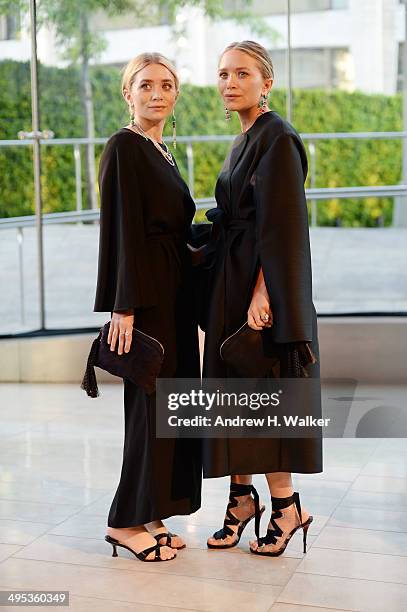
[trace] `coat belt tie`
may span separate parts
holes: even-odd
[[[249,229],[255,229],[255,219],[250,219],[232,218],[223,210],[219,208],[214,208],[207,211],[206,215],[207,219],[213,223],[213,228],[211,241],[208,245],[205,253],[206,263],[205,267],[210,268],[214,265],[215,258],[214,253],[220,246],[219,242],[224,244],[228,235],[243,231]]]

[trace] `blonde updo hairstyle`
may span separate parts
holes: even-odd
[[[264,79],[270,79],[274,80],[274,69],[271,57],[266,49],[261,45],[254,41],[247,40],[240,42],[234,42],[228,45],[223,52],[220,59],[221,59],[226,52],[232,50],[237,50],[246,53],[257,61],[259,68]]]
[[[128,62],[128,63],[123,70],[122,77],[121,89],[123,97],[125,98],[125,91],[129,92],[135,80],[137,73],[149,65],[156,64],[162,65],[167,68],[174,78],[177,95],[178,95],[180,86],[179,79],[175,66],[164,56],[159,53],[154,52],[148,53],[149,52],[140,54]]]

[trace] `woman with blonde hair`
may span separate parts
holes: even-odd
[[[319,378],[317,319],[312,299],[312,281],[307,209],[304,188],[307,171],[307,158],[303,144],[295,128],[267,105],[274,77],[272,60],[264,47],[252,40],[230,44],[221,55],[218,68],[218,86],[228,119],[232,110],[238,113],[242,132],[236,139],[219,175],[216,187],[217,207],[206,214],[213,221],[212,240],[206,248],[207,264],[211,271],[210,290],[205,329],[204,378],[235,378],[236,373],[222,361],[219,350],[223,341],[234,333],[246,322],[249,327],[263,334],[264,343],[278,347],[280,357],[278,377],[300,376],[295,370],[299,355],[306,356],[304,369],[310,378]],[[250,543],[250,552],[264,556],[277,556],[283,552],[293,534],[302,527],[305,553],[307,531],[313,518],[300,504],[299,493],[293,491],[291,472],[314,473],[322,471],[322,438],[281,438],[234,439],[222,438],[204,440],[204,478],[231,476],[230,497],[223,528],[208,539],[208,547],[222,549],[236,546],[248,522],[255,517],[257,540]],[[252,474],[266,474],[271,497],[272,512],[266,536],[259,536],[260,516],[264,509],[252,484]],[[313,404],[307,407],[307,414],[318,417],[320,410],[320,387]]]
[[[112,312],[108,340],[111,349],[121,355],[130,351],[133,326],[158,340],[164,347],[164,358],[159,377],[199,378],[199,353],[197,331],[190,289],[192,265],[187,239],[196,208],[174,158],[162,138],[165,121],[171,114],[175,133],[174,109],[179,92],[179,81],[174,66],[159,53],[144,53],[130,61],[123,72],[122,93],[130,110],[131,122],[113,134],[107,143],[101,158],[99,176],[101,208],[98,276],[94,312]],[[121,478],[109,511],[106,541],[113,546],[113,556],[117,556],[117,547],[121,546],[131,551],[142,561],[164,561],[176,558],[176,550],[186,546],[180,537],[169,532],[161,520],[170,516],[190,514],[200,507],[201,479],[201,449],[199,441],[155,438],[155,394],[149,395],[126,378],[124,385],[125,434]]]

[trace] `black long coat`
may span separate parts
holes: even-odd
[[[259,268],[262,268],[273,314],[272,340],[290,349],[294,343],[308,342],[318,362],[307,367],[309,377],[319,378],[319,349],[317,331],[317,318],[312,299],[312,281],[308,218],[304,185],[307,174],[307,156],[302,142],[294,127],[273,110],[258,117],[251,128],[237,137],[219,175],[215,191],[217,207],[207,213],[208,220],[213,221],[212,238],[207,248],[208,258],[211,263],[206,327],[203,377],[220,378],[231,375],[220,356],[219,348],[223,340],[233,333],[245,322]],[[281,471],[309,473],[322,471],[322,442],[321,438],[305,439],[210,439],[204,441],[204,477],[215,477],[230,474],[245,474]],[[309,413],[316,417],[321,417],[320,394],[314,406],[309,406]]]
[[[196,207],[176,165],[170,165],[152,143],[129,129],[123,127],[109,139],[102,155],[99,172],[101,207],[98,274],[94,312],[107,312],[134,309],[136,327],[159,340],[164,345],[165,353],[160,377],[198,378],[200,373],[197,325],[194,315],[191,285],[192,265],[187,243]],[[200,508],[202,467],[200,442],[196,440],[155,438],[155,394],[148,396],[134,384],[124,380],[125,434],[121,479],[109,513],[109,526],[116,527],[134,526],[177,514],[188,514]]]

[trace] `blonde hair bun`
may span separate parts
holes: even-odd
[[[254,41],[248,40],[238,42],[234,42],[228,45],[223,52],[220,59],[221,59],[226,52],[232,50],[238,50],[246,53],[252,57],[258,62],[263,78],[268,79],[274,79],[274,69],[271,57],[265,47]]]

